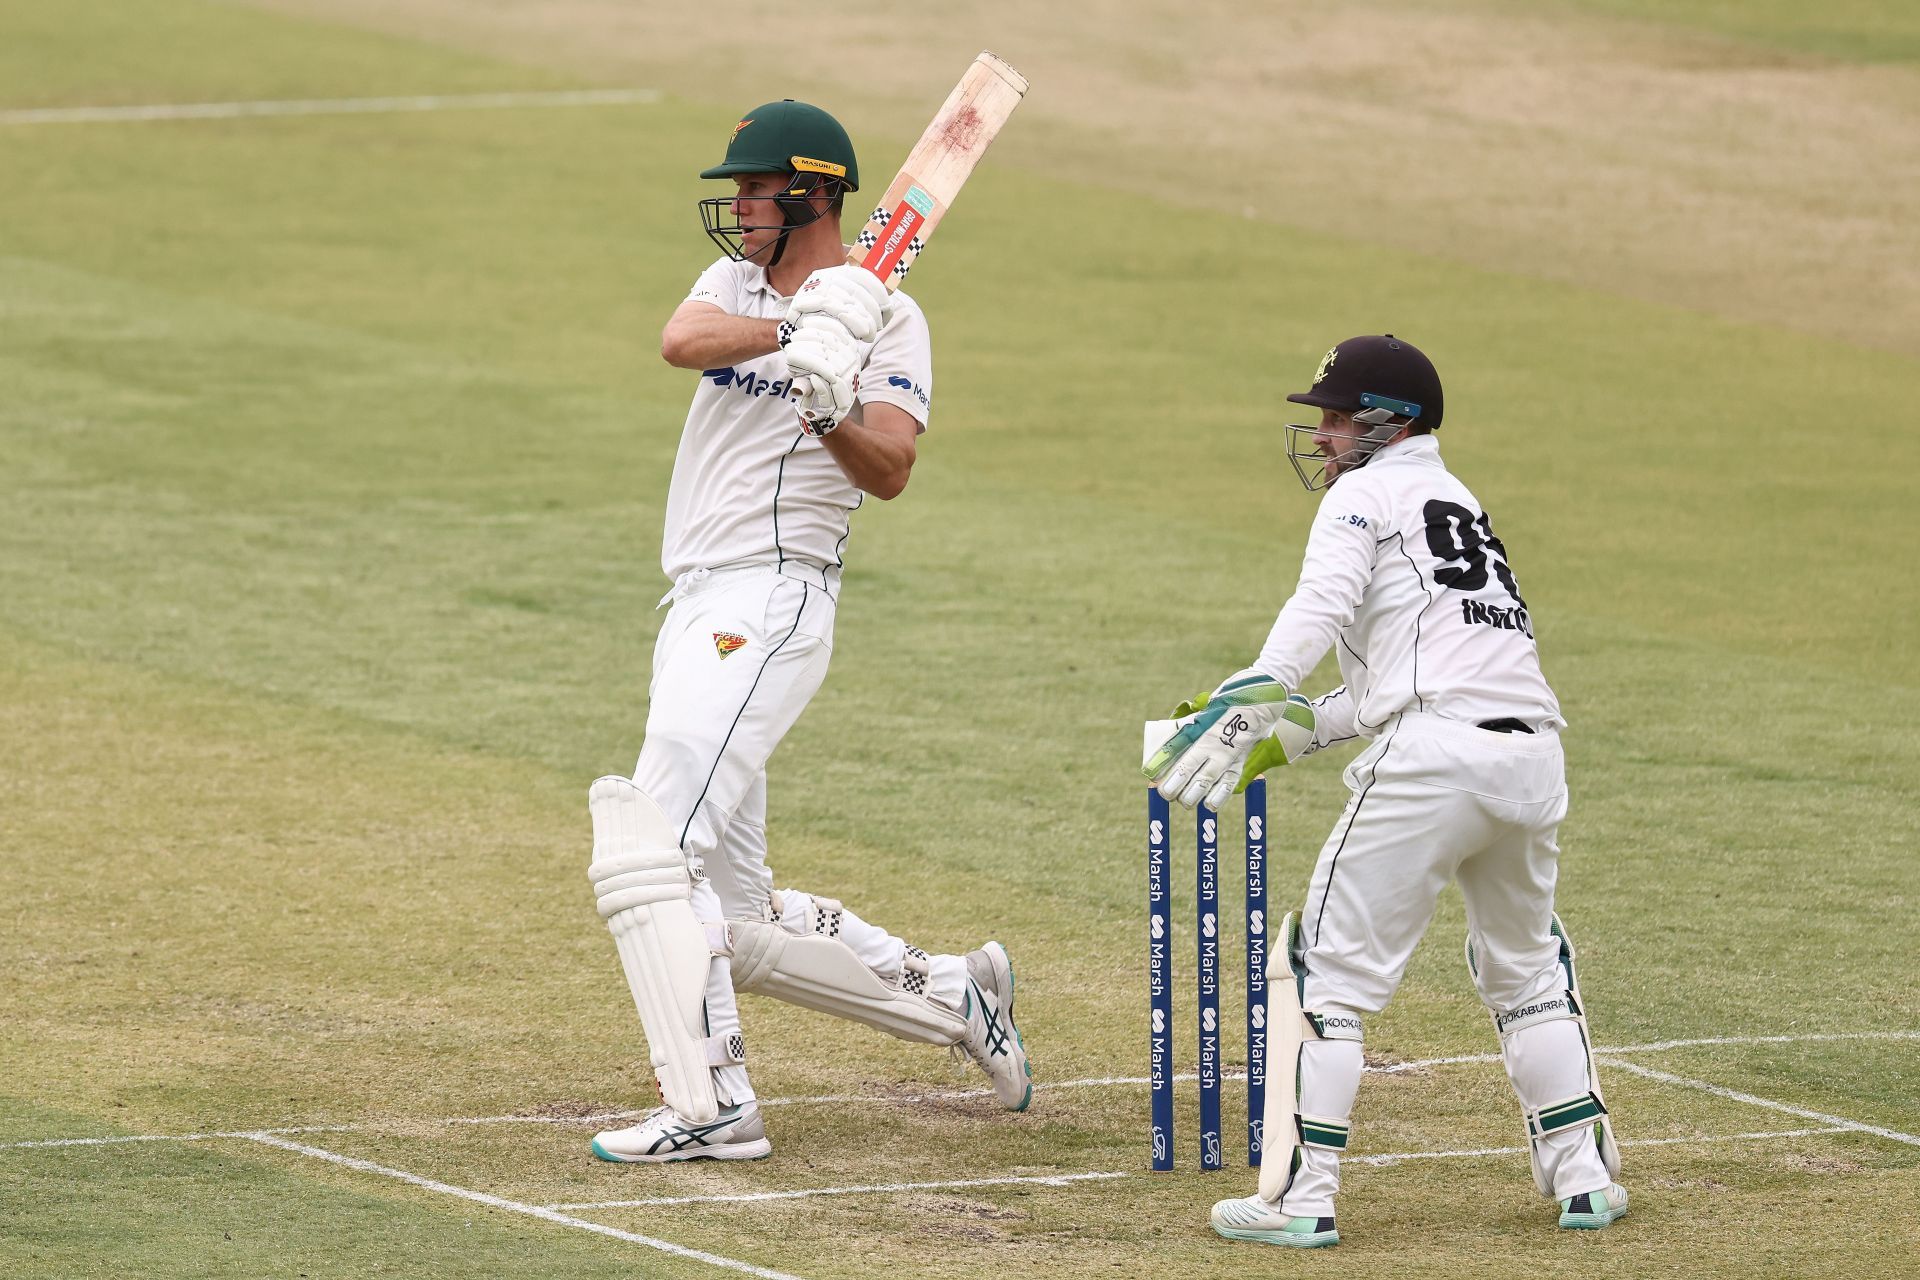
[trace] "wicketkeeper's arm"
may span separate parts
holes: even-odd
[[[1357,703],[1347,686],[1343,685],[1311,701],[1315,721],[1312,742],[1300,754],[1304,755],[1360,736],[1357,720]]]
[[[1350,625],[1373,575],[1376,550],[1375,532],[1381,522],[1376,516],[1356,514],[1360,510],[1373,511],[1367,486],[1344,480],[1324,500],[1308,539],[1298,586],[1281,610],[1252,669],[1294,690],[1333,645],[1341,629]],[[1364,472],[1352,479],[1366,481]]]

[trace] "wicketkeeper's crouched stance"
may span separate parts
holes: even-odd
[[[820,894],[775,889],[766,858],[766,761],[825,679],[850,513],[868,492],[890,499],[904,487],[932,401],[929,330],[916,304],[842,259],[841,196],[859,183],[851,142],[831,116],[809,105],[785,100],[760,107],[736,125],[724,162],[701,176],[735,180],[735,196],[701,202],[710,232],[729,255],[706,269],[668,323],[661,345],[669,364],[701,372],[671,481],[662,557],[674,602],[656,642],[646,735],[634,777],[602,777],[589,792],[594,841],[590,875],[640,1015],[664,1104],[637,1125],[596,1135],[593,1153],[613,1162],[760,1158],[771,1150],[748,1077],[735,991],[759,992],[916,1041],[961,1049],[986,1072],[1002,1105],[1022,1111],[1032,1096],[1027,1060],[1013,1017],[1014,979],[1005,948],[991,941],[965,955],[929,954]]]
[[[1558,827],[1567,809],[1559,707],[1541,671],[1529,616],[1502,544],[1474,496],[1446,470],[1432,434],[1442,418],[1441,382],[1431,363],[1412,346],[1389,335],[1354,338],[1328,352],[1309,391],[1288,398],[1323,410],[1318,427],[1289,427],[1289,456],[1308,490],[1327,488],[1306,549],[1301,579],[1254,664],[1179,711],[1180,729],[1148,761],[1147,772],[1167,799],[1215,806],[1261,771],[1355,736],[1373,740],[1345,771],[1352,798],[1321,852],[1302,914],[1288,916],[1270,954],[1266,1107],[1259,1194],[1215,1205],[1212,1225],[1222,1236],[1304,1248],[1338,1243],[1333,1202],[1362,1066],[1363,1016],[1385,1008],[1448,880],[1459,880],[1468,916],[1467,962],[1499,1035],[1508,1074],[1522,1107],[1537,1189],[1560,1202],[1562,1227],[1603,1228],[1626,1212],[1616,1143],[1594,1066],[1571,940],[1553,909]],[[1312,703],[1292,692],[1336,641],[1344,685]]]

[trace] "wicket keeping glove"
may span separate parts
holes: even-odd
[[[1282,685],[1256,673],[1244,673],[1229,679],[1217,690],[1184,703],[1174,711],[1179,728],[1150,758],[1142,770],[1164,798],[1191,808],[1202,801],[1215,809],[1267,770],[1291,762],[1311,745],[1314,727],[1313,707],[1302,696],[1290,695]]]

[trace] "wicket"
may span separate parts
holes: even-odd
[[[1151,1123],[1151,1168],[1156,1171],[1173,1170],[1174,1107],[1171,886],[1171,822],[1169,802],[1148,788],[1148,873]],[[1200,1166],[1203,1171],[1222,1168],[1219,984],[1218,814],[1202,806],[1196,809],[1196,1012],[1198,1035]],[[1246,1019],[1248,1054],[1248,1166],[1259,1167],[1265,1080],[1266,838],[1266,781],[1257,778],[1245,791],[1246,870],[1245,891],[1246,963]]]

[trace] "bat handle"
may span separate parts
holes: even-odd
[[[803,398],[811,394],[813,387],[813,381],[810,375],[797,375],[792,380],[790,388],[791,393],[797,397]],[[837,421],[830,421],[821,425],[829,429],[837,425]],[[802,420],[806,421],[804,413],[800,413]]]

